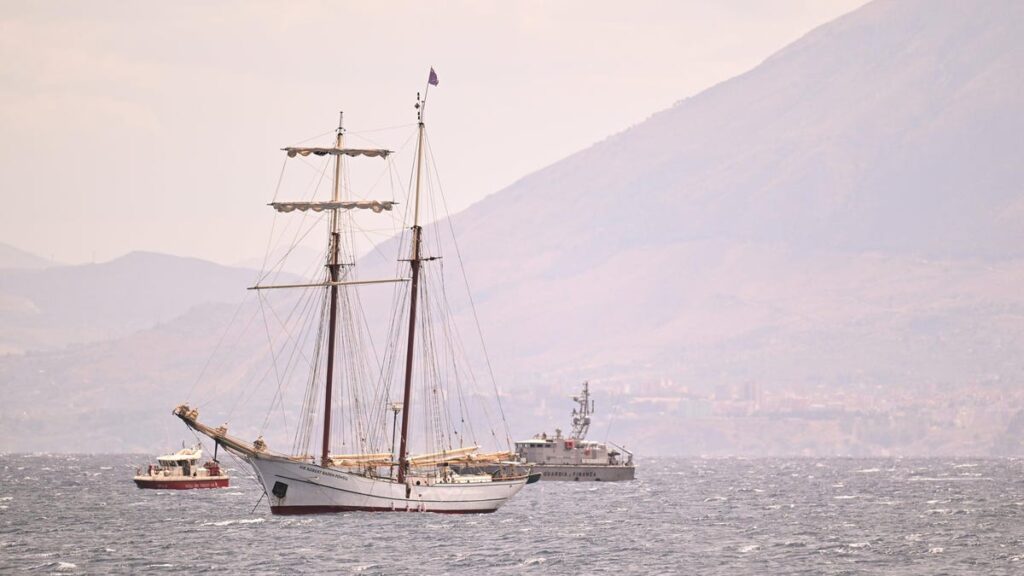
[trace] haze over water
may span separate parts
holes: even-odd
[[[261,492],[246,470],[226,460],[234,477],[230,489],[174,492],[136,489],[129,477],[147,460],[140,455],[3,455],[0,466],[0,573],[177,573],[213,570],[220,574],[284,573],[435,574],[931,574],[942,573],[1019,574],[1024,558],[1024,461],[1017,459],[983,460],[971,459],[642,459],[633,483],[542,483],[529,486],[499,511],[490,515],[383,514],[361,513],[290,517],[270,516],[265,500],[251,513]]]

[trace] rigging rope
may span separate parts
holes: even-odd
[[[217,342],[213,351],[208,356],[199,374],[191,386],[186,396],[186,400],[190,401],[196,387],[202,379],[210,365],[212,360],[219,350],[227,335],[234,323],[238,315],[249,296],[247,292],[239,302],[232,316]]]
[[[511,450],[511,434],[503,407],[493,368],[483,335],[478,313],[469,283],[460,249],[458,243],[454,241],[455,235],[454,226],[450,216],[446,219],[453,239],[452,244],[455,250],[471,309],[478,336],[491,382],[504,429],[507,447]],[[443,189],[440,183],[440,175],[437,167],[428,135],[425,139],[428,153],[434,173],[437,177],[439,194],[446,213],[448,213],[448,207]]]

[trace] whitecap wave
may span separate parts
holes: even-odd
[[[252,519],[236,519],[212,522],[204,522],[202,526],[216,526],[220,527],[238,524],[256,524],[265,522],[265,518],[254,518]]]
[[[748,553],[753,552],[758,550],[762,547],[756,544],[752,544],[739,548],[739,552],[744,553]]]

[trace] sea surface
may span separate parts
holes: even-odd
[[[714,574],[731,575],[796,574],[1024,574],[1024,459],[641,459],[635,481],[624,483],[541,482],[530,486],[495,514],[462,516],[415,513],[354,513],[299,517],[272,517],[257,485],[242,464],[224,460],[234,477],[230,489],[179,491],[137,490],[130,478],[149,458],[138,455],[0,455],[0,573],[125,574],[262,574],[285,573],[346,574]]]

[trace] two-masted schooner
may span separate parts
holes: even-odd
[[[424,265],[437,258],[424,254],[420,209],[425,167],[425,104],[430,85],[437,85],[433,69],[422,99],[417,96],[417,134],[411,190],[411,223],[407,256],[408,270],[397,279],[361,280],[351,275],[351,266],[342,262],[343,216],[363,209],[379,214],[391,211],[397,201],[343,198],[343,158],[389,158],[390,150],[345,147],[345,130],[340,120],[333,146],[284,148],[289,158],[318,156],[333,160],[334,181],[330,200],[270,203],[279,212],[325,213],[330,217],[324,274],[315,282],[277,286],[256,285],[255,289],[302,288],[314,291],[323,301],[322,323],[314,329],[319,347],[311,380],[322,390],[308,397],[304,408],[305,414],[322,413],[322,439],[319,456],[310,455],[308,437],[289,453],[272,451],[262,437],[251,442],[229,435],[226,426],[212,427],[199,421],[198,409],[183,403],[172,412],[194,430],[205,435],[252,466],[265,491],[273,514],[298,514],[355,511],[415,511],[453,513],[493,512],[523,488],[530,478],[521,468],[493,466],[510,460],[510,452],[482,453],[478,445],[465,445],[464,434],[439,434],[443,440],[420,444],[436,448],[426,454],[412,454],[411,414],[416,403],[438,402],[436,393],[432,398],[415,397],[413,381],[431,374],[444,378],[444,370],[431,363],[439,348],[417,332],[420,317],[428,312],[422,275]],[[391,323],[396,342],[405,342],[390,348],[398,357],[379,366],[391,365],[396,388],[401,382],[402,402],[381,402],[370,410],[393,411],[393,423],[378,414],[364,417],[360,438],[387,438],[389,422],[391,445],[366,441],[359,445],[368,451],[343,454],[331,453],[332,422],[338,425],[338,415],[331,412],[339,400],[332,397],[338,374],[351,359],[336,353],[337,341],[351,333],[346,324],[358,322],[345,312],[347,291],[361,285],[389,283],[403,294]],[[467,472],[466,464],[490,464],[489,472]],[[398,451],[395,455],[394,438],[399,413],[401,417]],[[310,428],[316,425],[310,416]]]

